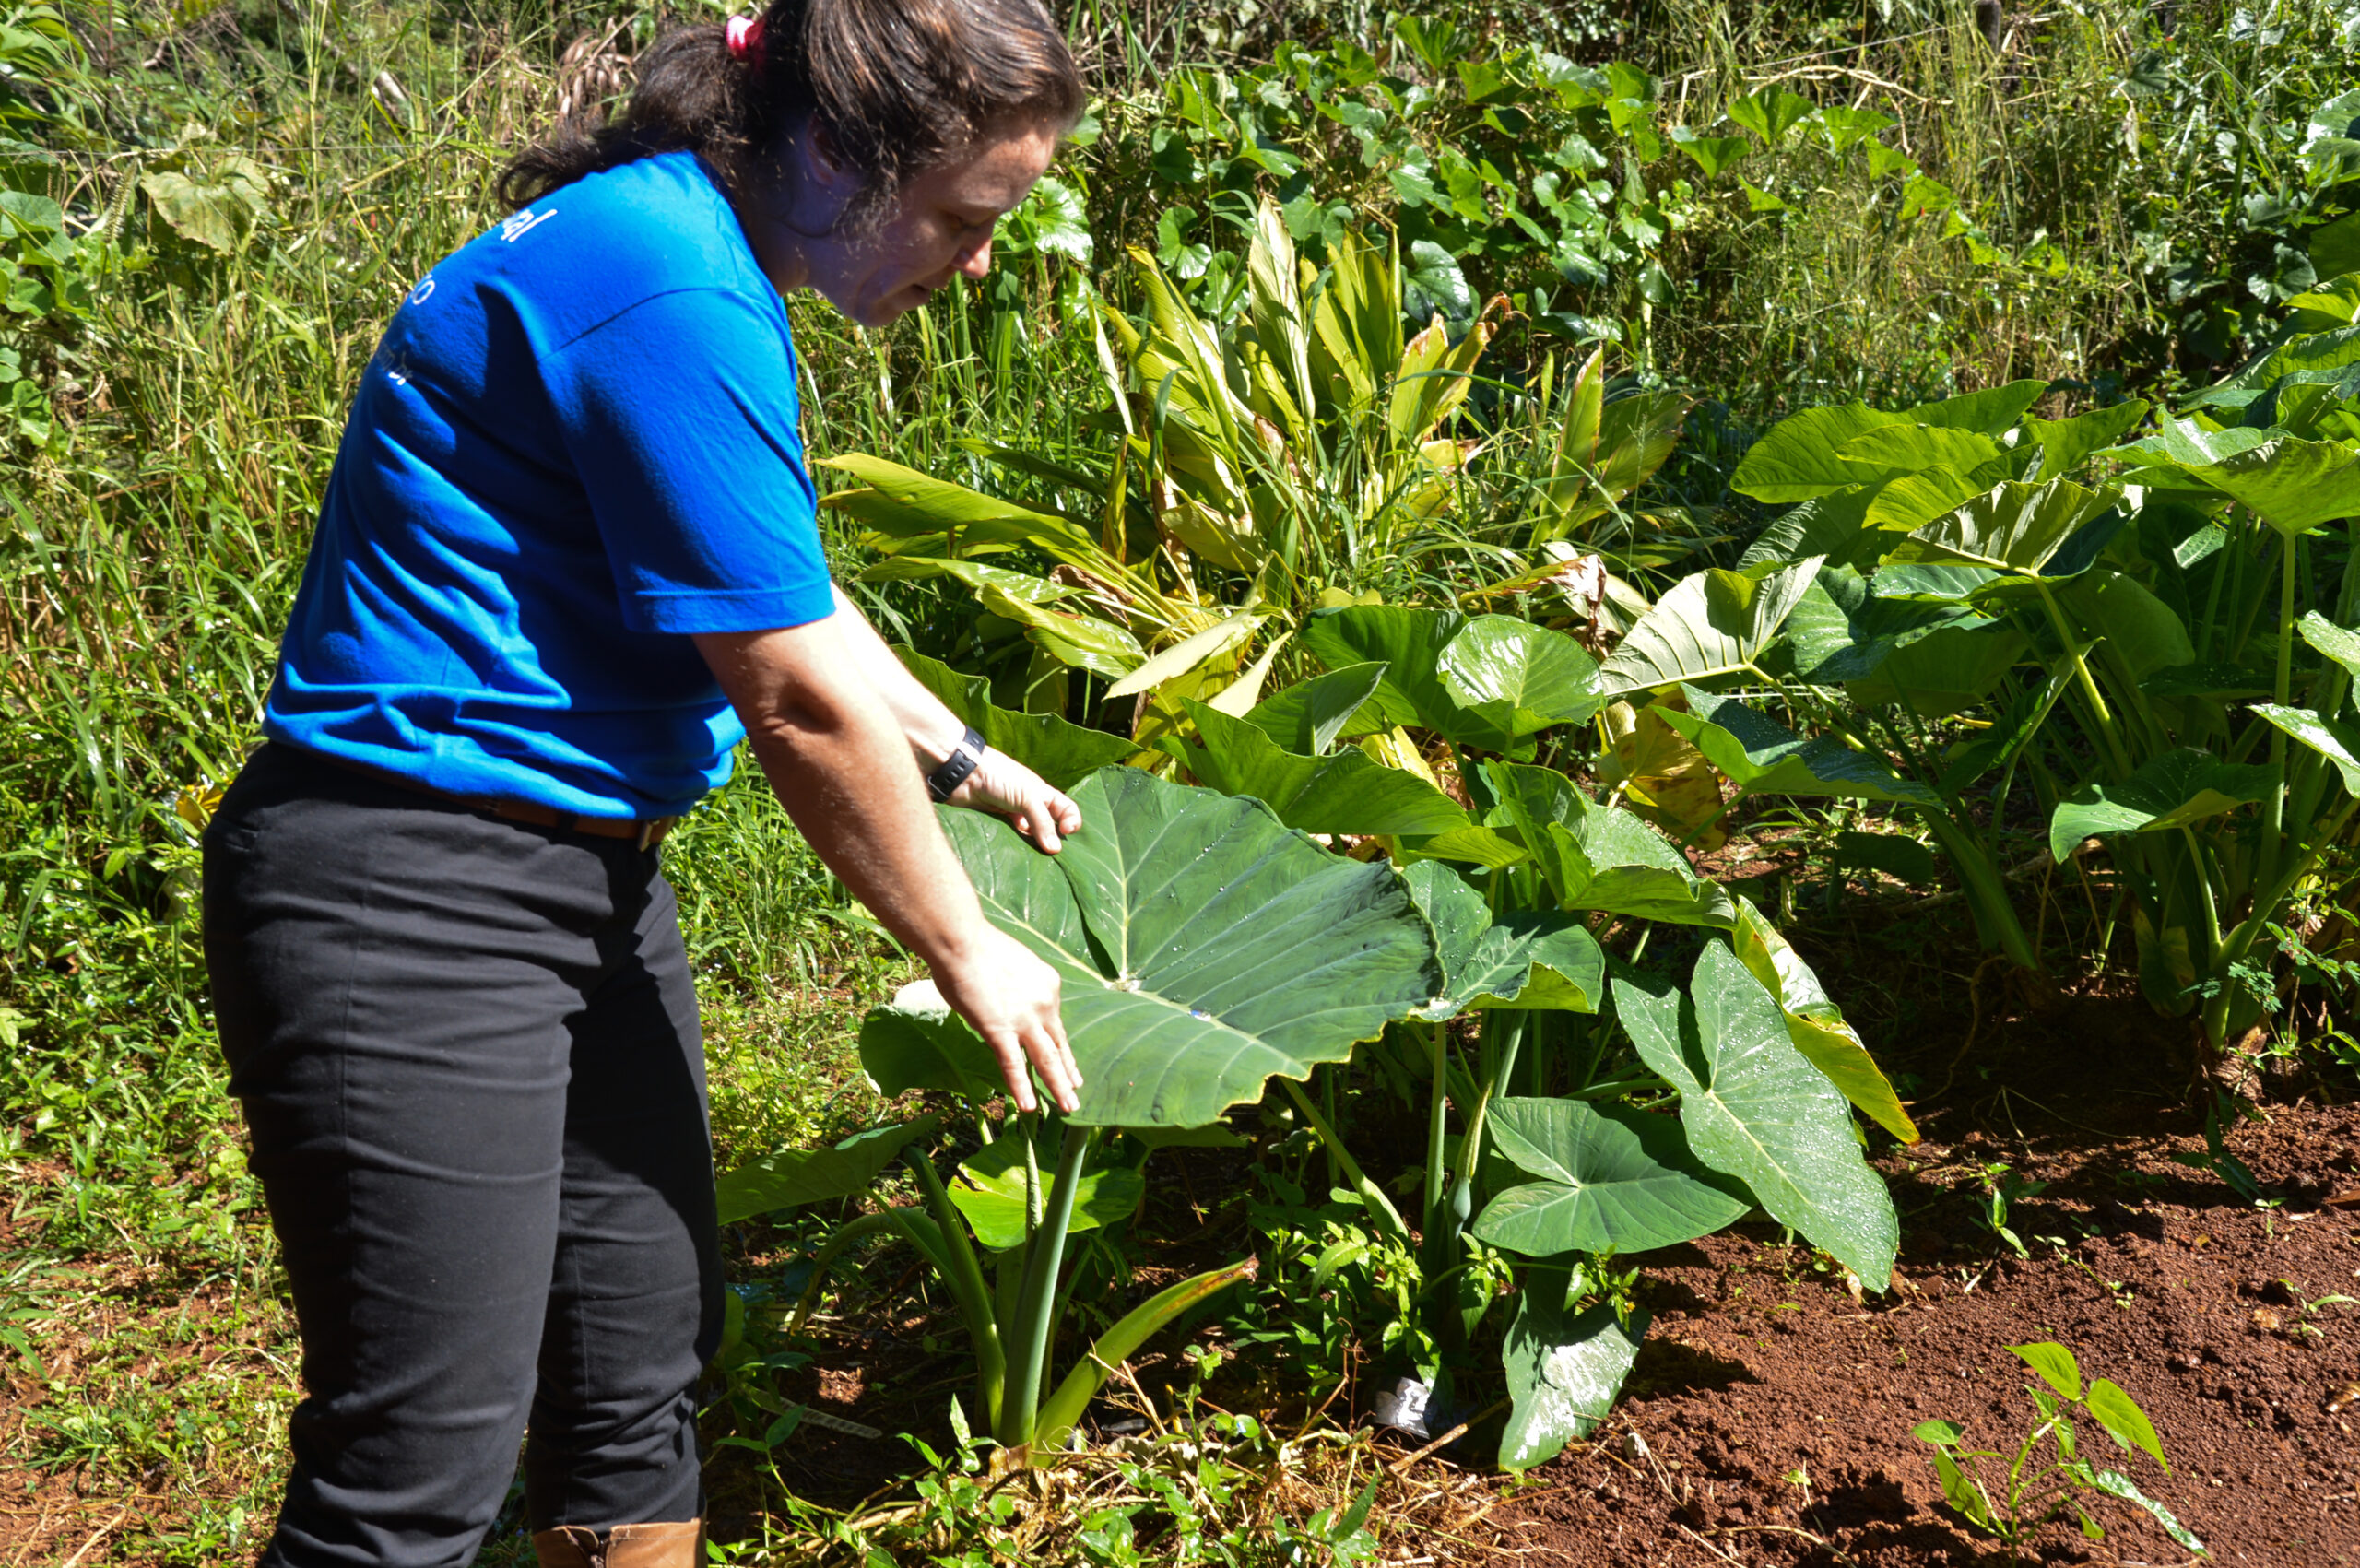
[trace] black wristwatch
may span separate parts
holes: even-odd
[[[948,803],[952,794],[977,768],[987,745],[981,734],[970,725],[965,730],[962,740],[946,760],[927,775],[926,783],[932,799],[937,803]]]

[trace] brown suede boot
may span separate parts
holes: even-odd
[[[700,1568],[702,1524],[693,1521],[617,1526],[603,1535],[582,1526],[560,1527],[537,1533],[532,1540],[539,1568]]]

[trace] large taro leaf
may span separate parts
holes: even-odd
[[[1593,773],[1603,789],[1619,793],[1622,805],[1679,841],[1709,853],[1728,838],[1717,821],[1726,810],[1721,780],[1701,752],[1682,735],[1665,722],[1660,705],[1638,708],[1620,700],[1609,705],[1598,721],[1604,744],[1593,761]]]
[[[1869,431],[1911,422],[1906,416],[1879,412],[1858,403],[1810,408],[1782,420],[1750,448],[1730,478],[1730,489],[1765,502],[1805,501],[1859,483],[1866,477],[1838,454],[1844,445]]]
[[[2266,766],[2228,763],[2195,749],[2181,748],[2151,759],[2119,784],[2089,784],[2060,800],[2052,815],[2050,841],[2051,855],[2061,864],[2083,839],[2123,833],[2165,831],[2191,824],[2268,798],[2275,784],[2275,771]]]
[[[2195,659],[2195,649],[2181,617],[2136,579],[2107,568],[2084,572],[2056,591],[2060,604],[2085,628],[2103,639],[2139,681],[2162,669],[2186,666]]]
[[[1764,527],[1739,559],[1739,569],[1746,570],[1765,564],[1784,564],[1814,556],[1854,567],[1869,564],[1893,541],[1864,536],[1869,509],[1881,491],[1878,486],[1855,486],[1814,497],[1795,506]]]
[[[1297,683],[1258,702],[1244,717],[1264,731],[1282,750],[1314,757],[1324,756],[1339,738],[1367,733],[1386,727],[1371,701],[1386,674],[1386,665],[1373,662],[1351,666]]]
[[[1708,942],[1697,962],[1690,996],[1658,981],[1619,978],[1613,983],[1618,1013],[1644,1062],[1679,1089],[1690,1148],[1705,1165],[1742,1181],[1769,1213],[1834,1256],[1873,1289],[1885,1290],[1897,1244],[1897,1220],[1885,1185],[1863,1160],[1844,1095],[1794,1046],[1778,1003],[1727,946]]]
[[[1383,725],[1431,725],[1428,715],[1442,713],[1452,705],[1440,688],[1438,668],[1443,649],[1466,623],[1466,619],[1453,611],[1395,606],[1350,606],[1316,611],[1304,621],[1298,641],[1333,672],[1340,673],[1368,663],[1382,663],[1385,672],[1369,701]]]
[[[2289,537],[2345,515],[2360,515],[2360,452],[2337,442],[2310,441],[2282,434],[2247,451],[2232,454],[2212,464],[2186,471],[2247,506],[2276,530]]]
[[[1567,634],[1509,617],[1483,616],[1473,619],[1443,647],[1437,671],[1443,690],[1476,725],[1486,726],[1511,742],[1557,725],[1582,722],[1596,713],[1605,701],[1597,690],[1598,664]]]
[[[1973,431],[1996,438],[2000,435],[2048,391],[2050,383],[2044,380],[2026,379],[1921,406],[1906,411],[1906,418],[1921,423]]]
[[[990,747],[1027,765],[1056,788],[1068,789],[1095,769],[1123,761],[1138,749],[1126,737],[1076,725],[1054,713],[1022,713],[997,707],[988,701],[988,681],[983,677],[962,675],[905,646],[894,650],[910,673],[963,722],[977,729]]]
[[[1443,833],[1470,824],[1466,809],[1416,773],[1385,766],[1351,748],[1320,758],[1284,751],[1260,726],[1192,701],[1185,704],[1198,726],[1199,744],[1192,747],[1173,741],[1169,749],[1204,783],[1228,795],[1251,796],[1269,805],[1285,825],[1310,832],[1374,835]]]
[[[1947,628],[1987,625],[1987,618],[1965,605],[1873,595],[1868,583],[1850,568],[1824,567],[1788,617],[1785,630],[1797,677],[1812,684],[1830,685],[1870,677],[1895,652]]]
[[[1939,808],[1941,799],[1929,787],[1899,774],[1882,759],[1851,749],[1832,737],[1804,738],[1737,700],[1683,688],[1689,711],[1663,710],[1664,721],[1689,737],[1716,767],[1750,793],[1859,799]]]
[[[2328,760],[2337,770],[2349,792],[2360,796],[2360,725],[2349,720],[2325,717],[2316,712],[2274,704],[2253,704],[2250,711]]]
[[[1304,1079],[1317,1063],[1345,1059],[1354,1043],[1423,1006],[1444,987],[1432,934],[1391,867],[1334,857],[1288,829],[1262,803],[1168,784],[1136,769],[1113,768],[1090,776],[1071,792],[1084,824],[1056,857],[1041,855],[998,819],[947,808],[940,818],[991,919],[1061,973],[1066,1032],[1086,1081],[1075,1125],[1111,1126],[1196,1126],[1211,1123],[1231,1106],[1256,1099],[1271,1075]]]
[[[1446,1020],[1466,1010],[1494,1006],[1593,1012],[1604,988],[1604,955],[1577,916],[1551,912],[1515,912],[1495,921],[1481,894],[1437,860],[1421,860],[1402,873],[1411,897],[1433,928],[1445,977],[1444,988],[1416,1016],[1432,1020]]]
[[[2028,437],[2039,449],[2042,456],[2036,477],[2043,480],[2070,477],[2090,454],[2113,443],[2140,422],[2150,406],[2143,400],[2134,399],[2107,407],[2094,409],[2070,419],[2053,421],[2029,418],[2024,423]]]
[[[1947,628],[1894,652],[1870,676],[1844,683],[1847,694],[1864,705],[1876,706],[1904,701],[1920,719],[1950,715],[1980,702],[2025,653],[2028,644],[2022,633],[2003,622]]]
[[[1529,1256],[1549,1257],[1573,1251],[1627,1254],[1677,1244],[1717,1231],[1741,1218],[1753,1202],[1739,1183],[1704,1168],[1689,1151],[1676,1119],[1636,1110],[1590,1106],[1578,1100],[1509,1098],[1493,1102],[1487,1124],[1498,1152],[1536,1181],[1506,1189],[1491,1201],[1471,1226],[1481,1241]]]
[[[1023,1142],[1017,1138],[1003,1138],[964,1159],[946,1195],[965,1217],[979,1244],[994,1251],[1005,1251],[1023,1244],[1027,1233],[1028,1180]],[[1082,1232],[1119,1221],[1136,1210],[1145,1192],[1144,1175],[1137,1166],[1120,1164],[1084,1171],[1078,1181],[1068,1232]],[[1055,1186],[1055,1172],[1043,1169],[1040,1175],[1044,1208]]]
[[[1895,564],[1946,563],[2026,573],[2036,572],[2079,527],[2114,503],[2111,492],[2088,489],[2060,478],[2036,485],[2006,480],[1960,508],[1909,533],[1886,559]]]
[[[1675,584],[1633,626],[1599,672],[1599,688],[1610,696],[1711,678],[1752,668],[1816,576],[1822,560],[1812,556],[1759,576],[1715,569],[1698,572]]]
[[[752,1161],[721,1176],[715,1184],[719,1223],[729,1224],[762,1214],[809,1203],[834,1200],[864,1192],[911,1141],[933,1133],[940,1125],[940,1116],[928,1115],[905,1123],[867,1130],[828,1149],[782,1150]]]
[[[1456,742],[1506,752],[1540,729],[1588,718],[1604,701],[1596,690],[1597,666],[1571,637],[1505,616],[1462,617],[1455,612],[1389,606],[1352,606],[1316,613],[1303,627],[1302,642],[1332,670],[1340,672],[1363,662],[1383,661],[1386,667],[1372,701],[1386,725],[1421,725]]]
[[[1487,818],[1485,827],[1510,838],[1531,856],[1561,908],[1726,927],[1736,918],[1729,895],[1717,884],[1697,876],[1682,853],[1629,811],[1591,802],[1569,779],[1552,770],[1506,762],[1484,763],[1484,775],[1498,803]],[[1443,853],[1432,844],[1426,853]]]
[[[1647,1320],[1644,1312],[1634,1312],[1627,1330],[1610,1303],[1603,1303],[1570,1318],[1540,1291],[1528,1288],[1519,1294],[1517,1312],[1507,1331],[1501,1354],[1514,1407],[1501,1439],[1499,1461],[1503,1468],[1519,1472],[1552,1459],[1570,1442],[1586,1436],[1610,1413],[1634,1362]]]
[[[1918,1143],[1920,1136],[1890,1083],[1811,969],[1751,901],[1738,897],[1739,920],[1730,936],[1732,948],[1745,966],[1779,1004],[1793,1045],[1857,1107],[1905,1144]],[[1848,836],[1919,848],[1910,842],[1885,835],[1854,834]]]
[[[1894,478],[1880,487],[1866,509],[1865,524],[1871,535],[1867,546],[1881,559],[1899,544],[1898,535],[1906,534],[1969,502],[2005,475],[1994,475],[1990,478],[1970,477],[1948,466],[1936,466]]]
[[[1911,423],[1879,427],[1852,438],[1837,449],[1837,455],[1862,481],[1874,482],[1939,467],[1966,475],[2001,456],[2001,447],[1988,436],[1974,430],[1937,425]]]

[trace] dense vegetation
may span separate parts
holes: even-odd
[[[1908,1102],[1782,930],[1800,897],[1920,896],[2026,993],[2127,976],[2186,1046],[2193,1095],[2235,1090],[2241,1053],[2315,1051],[2347,1062],[2360,588],[2360,9],[2319,0],[2234,10],[2091,0],[2050,9],[1493,4],[1112,6],[1072,10],[1097,99],[1069,153],[1000,234],[997,274],[879,334],[793,301],[834,560],[944,699],[1084,800],[1091,829],[1054,865],[972,817],[950,826],[985,897],[1067,972],[1075,1045],[1093,1083],[1156,1082],[1060,1124],[1003,1114],[969,1037],[820,867],[749,770],[666,847],[704,982],[737,1291],[708,1420],[765,1550],[1288,1562],[1365,1553],[1379,1487],[1347,1421],[1282,1443],[1272,1421],[1324,1409],[1347,1377],[1410,1385],[1510,1470],[1542,1463],[1604,1413],[1647,1326],[1628,1257],[1766,1212],[1858,1291],[1883,1288],[1899,1230],[1865,1150],[1917,1138]],[[191,911],[197,831],[247,748],[351,382],[414,279],[499,216],[487,189],[504,150],[552,114],[622,93],[656,13],[242,3],[125,10],[18,5],[0,26],[0,1156],[15,1177],[0,1340],[44,1396],[6,1436],[22,1462],[100,1484],[145,1476],[184,1503],[144,1554],[201,1562],[241,1550],[270,1496],[291,1339],[214,1054]],[[808,1406],[782,1393],[859,1292],[923,1272],[926,1347],[973,1358],[890,1504],[817,1497],[790,1462]],[[1125,1357],[1162,1332],[1171,1438],[1075,1461],[1099,1504],[1027,1513],[985,1456],[1061,1444]],[[1221,1226],[1145,1234],[1149,1172],[1219,1171]],[[97,1270],[127,1259],[178,1309],[118,1324],[94,1315]],[[1732,878],[1713,851],[1776,834],[1806,843],[1811,875]],[[1255,1413],[1196,1416],[1195,1400],[1242,1351],[1257,1363]],[[179,1337],[232,1348],[176,1384],[130,1370]]]

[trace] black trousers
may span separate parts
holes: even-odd
[[[517,824],[346,772],[299,749],[272,744],[256,754],[227,794],[205,838],[204,930],[221,1038],[287,1267],[302,1335],[305,1394],[291,1420],[292,1472],[266,1563],[438,1567],[468,1563],[505,1498],[522,1440],[531,1527],[689,1520],[701,1513],[692,1387],[719,1340],[721,1291],[700,1027],[673,895],[654,854],[622,842]]]

